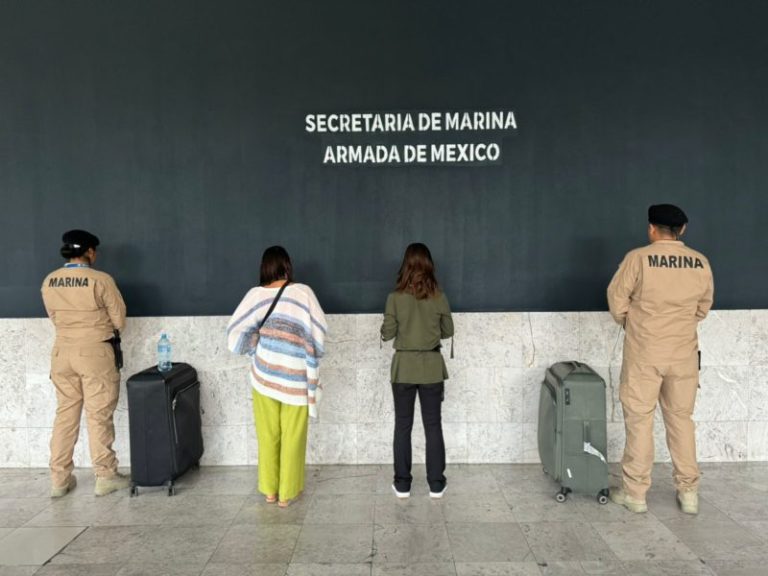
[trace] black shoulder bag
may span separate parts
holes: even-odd
[[[288,286],[289,282],[286,282],[280,289],[271,304],[265,316],[259,324],[254,334],[252,335],[250,345],[251,343],[251,350],[255,351],[260,335],[260,330],[264,325],[267,320],[274,310],[284,290]]]

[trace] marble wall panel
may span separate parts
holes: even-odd
[[[115,429],[115,441],[113,448],[118,458],[119,464],[120,467],[125,468],[130,467],[130,444],[129,431],[128,427],[116,426]]]
[[[347,368],[322,368],[321,373],[321,382],[323,387],[322,398],[317,407],[324,420],[341,423],[353,423],[359,421],[359,413],[361,406],[358,383],[359,371]],[[367,393],[369,388],[366,386],[361,389]]]
[[[28,429],[23,427],[12,427],[10,428],[0,428],[0,468],[28,467],[30,464],[29,443],[28,438]]]
[[[449,359],[449,345],[443,348],[451,378],[447,381],[443,417],[448,459],[452,462],[503,462],[539,460],[536,439],[539,391],[545,368],[555,361],[574,358],[588,363],[606,379],[609,457],[615,461],[623,448],[623,425],[618,393],[622,337],[616,344],[616,328],[607,312],[589,313],[544,313],[456,314],[456,360]],[[768,311],[754,311],[715,311],[700,327],[703,355],[702,385],[695,412],[700,461],[767,460],[768,397]],[[320,421],[310,423],[309,461],[321,463],[391,462],[391,432],[394,418],[389,378],[391,344],[379,345],[380,314],[330,316],[327,353],[321,372],[326,391],[320,410]],[[228,316],[189,318],[130,318],[123,333],[126,365],[122,373],[121,397],[115,416],[118,455],[125,463],[128,453],[125,381],[132,374],[156,364],[156,342],[163,328],[172,336],[175,361],[187,361],[198,369],[202,384],[207,463],[255,464],[258,454],[251,411],[250,388],[245,377],[248,359],[230,354],[226,348],[225,332]],[[56,408],[55,392],[48,376],[54,331],[49,319],[0,320],[0,436],[9,439],[0,453],[0,466],[47,466],[49,435]],[[658,414],[655,425],[656,459],[668,460],[662,419]],[[414,460],[423,462],[424,442],[418,413],[413,433]],[[75,454],[78,465],[90,465],[85,425]]]
[[[464,371],[464,377],[459,398],[454,398],[452,402],[460,402],[464,409],[463,422],[498,422],[498,411],[500,398],[493,377],[494,369],[489,367],[466,367]]]
[[[696,427],[697,451],[699,462],[735,462],[746,461],[748,456],[747,447],[748,433],[747,422],[699,422]]]
[[[344,374],[356,373],[355,390],[349,394],[354,394],[357,407],[357,422],[363,423],[389,422],[394,420],[394,408],[392,391],[390,381],[390,372],[388,368],[363,368],[356,371],[346,370]]]
[[[493,463],[516,462],[520,461],[522,454],[522,423],[511,423],[501,422],[499,423],[467,423],[467,430],[468,454],[467,463]]]
[[[121,335],[124,360],[124,367],[122,371],[122,378],[126,379],[132,375],[156,364],[157,360],[157,343],[163,329],[169,329],[169,337],[172,341],[172,360],[177,361],[184,361],[186,357],[179,348],[183,348],[178,340],[186,338],[191,322],[187,322],[187,332],[176,330],[176,325],[166,328],[164,318],[154,317],[128,318],[126,325]],[[175,329],[171,333],[170,328]]]
[[[449,379],[444,382],[444,400],[442,408],[442,418],[444,422],[466,422],[468,418],[468,404],[464,401],[466,390],[473,385],[468,381],[467,376],[468,369],[459,367],[453,368],[449,367]]]
[[[357,315],[352,335],[355,339],[354,345],[355,351],[354,358],[356,367],[363,368],[384,370],[389,368],[393,354],[392,341],[382,342],[380,336],[380,329],[383,318],[383,314]]]
[[[768,366],[768,310],[752,310],[750,313],[751,326],[749,359],[751,365],[760,366]]]
[[[625,428],[623,423],[609,422],[607,425],[608,449],[608,453],[607,458],[609,462],[620,462],[624,453],[625,443]]]
[[[246,368],[238,367],[231,367],[226,369],[212,370],[198,370],[198,375],[201,385],[201,398],[202,422],[204,426],[243,425],[249,421],[249,414],[252,410],[252,388],[249,381]]]
[[[371,464],[392,462],[393,441],[394,427],[394,416],[389,422],[373,423],[361,423],[357,425],[356,437],[357,453],[357,462],[361,464]]]
[[[203,426],[202,430],[204,446],[204,452],[200,465],[212,466],[225,465],[241,465],[247,462],[247,434],[251,429],[245,425],[235,425],[231,426]]]
[[[529,367],[539,366],[546,367],[558,361],[575,360],[579,358],[579,313],[525,313],[523,319],[522,333],[524,366]]]
[[[450,364],[463,367],[521,367],[523,363],[523,343],[527,328],[523,325],[524,313],[498,313],[476,314],[461,313],[454,315],[455,334],[454,341],[454,359]],[[449,353],[451,345],[449,341],[443,341],[443,353]]]
[[[91,468],[92,462],[88,433],[85,414],[83,412],[81,423],[80,431],[73,456],[73,460],[76,467],[85,468]],[[121,468],[126,468],[130,467],[130,450],[129,431],[127,427],[119,426],[115,426],[115,441],[112,448],[114,450]],[[36,439],[38,449],[41,449],[45,440],[42,436],[38,436]],[[50,454],[49,448],[45,446],[46,454]],[[40,458],[40,455],[32,456],[32,457]],[[48,431],[50,440],[50,429]]]
[[[57,404],[55,388],[49,377],[48,371],[44,373],[27,373],[25,381],[25,387],[23,397],[25,406],[24,410],[26,419],[26,426],[31,427],[48,427],[52,425],[54,419]]]
[[[614,365],[607,371],[602,367],[598,367],[598,370],[604,378],[606,382],[606,400],[607,418],[609,422],[624,422],[624,417],[620,397],[621,365]]]
[[[748,460],[753,461],[768,461],[768,422],[764,421],[752,421],[748,423]]]
[[[311,464],[346,464],[358,462],[357,439],[357,425],[347,423],[336,423],[325,420],[321,414],[320,419],[310,421],[308,444],[307,461]]]
[[[589,312],[587,313],[578,313],[579,330],[578,360],[593,366],[609,366],[620,364],[622,359],[624,332],[608,313]]]
[[[750,405],[750,366],[720,366],[718,367],[702,367],[700,374],[700,388],[698,392],[694,415],[694,419],[699,422],[710,421],[737,421],[749,419]]]
[[[446,446],[446,461],[450,464],[467,462],[469,453],[468,432],[466,423],[447,423],[443,425],[445,446]]]
[[[750,356],[752,328],[752,320],[750,311],[716,311],[711,311],[708,316],[699,326],[699,343],[702,356],[702,366],[741,366],[749,364]]]
[[[27,374],[50,374],[50,356],[55,337],[55,332],[52,322],[47,318],[38,318],[34,319],[24,319],[24,338],[25,370]]]
[[[768,365],[763,366],[752,366],[749,370],[748,383],[750,391],[749,396],[749,415],[748,419],[751,421],[768,421]]]
[[[522,390],[522,422],[527,423],[537,423],[538,419],[540,396],[542,383],[545,377],[546,368],[538,365],[537,367],[525,368],[522,374],[523,381]]]
[[[494,394],[492,401],[495,407],[496,421],[503,422],[523,422],[523,392],[525,385],[525,373],[523,367],[498,367],[493,369],[492,380]]]
[[[357,338],[357,318],[353,315],[327,316],[328,330],[325,340],[325,355],[321,362],[321,369],[333,368],[338,369],[359,367],[358,354],[361,348]]]
[[[195,317],[191,318],[190,332],[188,338],[188,342],[183,349],[187,354],[187,361],[199,369],[210,371],[215,371],[247,367],[248,359],[230,352],[227,347],[226,326],[230,318],[217,316]]]
[[[26,427],[25,400],[25,363],[24,320],[0,320],[0,427]]]
[[[520,462],[525,463],[540,463],[540,458],[538,450],[538,425],[535,423],[522,423],[521,442],[521,449]]]
[[[253,418],[252,417],[250,423],[245,426],[247,459],[244,464],[251,466],[258,464],[258,453],[259,455],[258,443],[256,435],[255,426],[253,422]]]
[[[52,428],[28,428],[29,462],[29,466],[39,468],[46,468],[49,466],[50,454],[50,443],[52,432]],[[77,462],[81,460],[79,453],[82,444],[78,443],[75,448]]]

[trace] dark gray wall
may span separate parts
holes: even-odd
[[[424,241],[433,249],[440,278],[456,310],[604,310],[604,290],[624,252],[645,242],[645,209],[650,202],[679,202],[692,218],[687,242],[710,256],[716,275],[717,308],[768,308],[766,219],[768,170],[768,62],[768,2],[646,1],[469,2],[423,1],[322,2],[55,0],[8,0],[0,3],[0,317],[42,315],[38,289],[43,276],[61,262],[57,252],[62,231],[81,226],[103,237],[100,266],[116,276],[132,315],[229,314],[256,279],[261,251],[270,244],[283,243],[293,256],[299,279],[313,285],[328,312],[377,312],[393,282],[403,249],[411,241]],[[520,129],[503,137],[503,164],[484,167],[328,167],[321,164],[323,138],[304,133],[304,115],[309,112],[484,109],[512,108]]]

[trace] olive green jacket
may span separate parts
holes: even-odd
[[[396,351],[393,357],[391,368],[391,383],[424,384],[440,383],[449,377],[443,357],[440,351],[440,339],[451,338],[455,332],[449,304],[445,294],[439,291],[434,297],[418,300],[411,294],[400,292],[392,292],[387,299],[383,323],[381,327],[381,337],[384,342],[394,339],[393,347]]]

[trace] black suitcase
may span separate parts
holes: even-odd
[[[131,376],[127,382],[131,463],[131,496],[137,496],[139,486],[167,486],[169,497],[175,494],[174,481],[191,467],[198,466],[203,453],[203,443],[201,427],[200,386],[195,369],[184,363],[174,363],[171,371],[160,373],[156,366]]]

